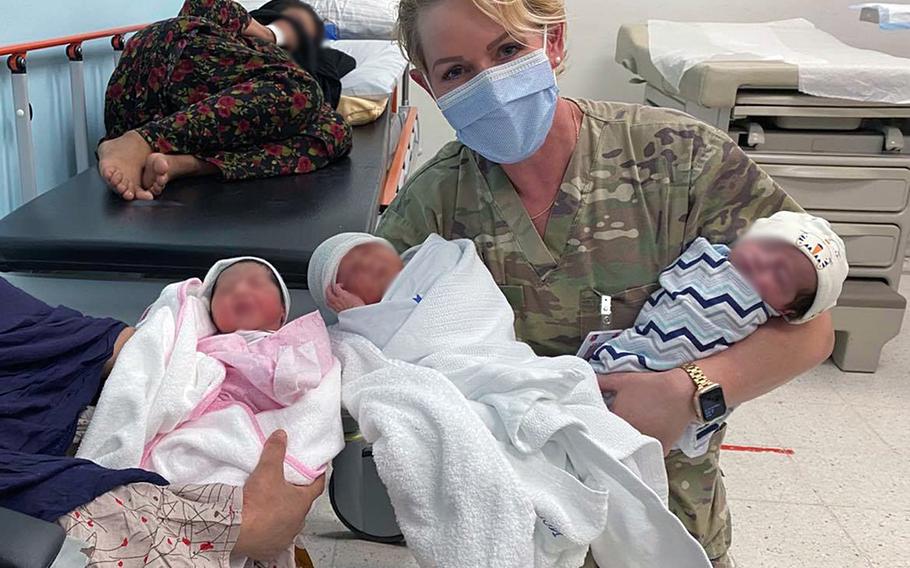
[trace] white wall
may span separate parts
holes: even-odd
[[[848,9],[859,0],[567,0],[569,23],[569,53],[567,70],[560,78],[561,92],[567,96],[605,100],[641,102],[643,87],[629,84],[630,73],[614,62],[616,36],[620,25],[656,19],[691,21],[756,22],[803,17],[847,43],[857,47],[880,50],[899,56],[910,57],[910,31],[882,31],[875,25],[859,21],[858,12]],[[429,159],[446,142],[455,137],[431,99],[417,85],[412,83],[412,102],[419,107],[422,127],[422,160]]]

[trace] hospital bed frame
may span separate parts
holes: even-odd
[[[898,293],[910,228],[910,106],[868,103],[816,97],[798,92],[798,67],[781,62],[759,61],[709,61],[695,66],[685,74],[678,89],[668,83],[650,59],[647,24],[622,25],[617,38],[616,61],[634,74],[633,82],[645,85],[644,101],[647,105],[678,109],[725,131],[806,210],[829,220],[845,242],[851,271],[833,316],[837,336],[833,360],[844,371],[875,372],[882,347],[900,332],[907,301]]]

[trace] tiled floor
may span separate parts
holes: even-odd
[[[844,374],[830,362],[769,395],[738,410],[732,421],[727,443],[792,448],[793,455],[724,452],[723,461],[735,523],[733,553],[740,568],[910,568],[910,318],[906,318],[903,333],[886,347],[879,370],[875,375]],[[381,545],[353,540],[334,516],[325,496],[316,505],[308,523],[305,541],[317,568],[407,568],[417,565],[405,547]],[[910,279],[905,279],[904,296],[910,295]]]

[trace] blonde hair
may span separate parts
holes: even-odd
[[[565,0],[472,0],[473,4],[485,15],[502,26],[511,36],[517,39],[525,34],[538,33],[546,26],[550,26],[566,22]],[[419,17],[422,10],[442,0],[400,0],[398,11],[397,36],[400,45],[407,58],[422,72],[427,68],[418,28]]]

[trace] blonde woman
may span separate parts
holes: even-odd
[[[626,104],[560,98],[555,77],[566,57],[566,14],[563,0],[402,0],[399,9],[400,40],[415,68],[413,78],[431,94],[458,136],[413,176],[383,216],[378,232],[402,250],[422,242],[429,233],[474,240],[484,261],[515,309],[517,334],[541,355],[574,354],[589,331],[629,326],[656,283],[659,272],[700,235],[713,242],[729,243],[756,219],[799,207],[722,132],[681,113]],[[616,393],[612,410],[668,448],[710,403],[734,407],[774,389],[827,359],[833,346],[833,330],[829,313],[803,326],[770,323],[731,349],[698,362],[701,373],[722,388],[709,388],[682,369],[659,373],[615,374],[599,377],[602,390]],[[674,450],[667,455],[671,508],[703,546],[716,567],[728,566],[731,525],[718,459],[725,426],[714,435],[707,455],[693,460]]]

